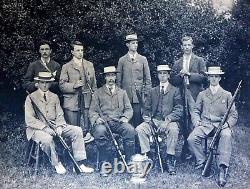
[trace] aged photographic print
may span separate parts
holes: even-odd
[[[250,45],[250,0],[0,0],[0,189],[21,189],[149,189],[153,188],[184,189],[210,189],[222,188],[245,189],[249,188],[250,162],[249,146],[250,142]]]

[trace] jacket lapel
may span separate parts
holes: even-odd
[[[160,90],[160,86],[158,86],[154,88],[151,95],[152,95],[152,118],[156,112],[159,102]]]
[[[192,67],[193,66],[195,61],[196,61],[194,54],[192,52],[189,65],[189,73],[191,71]]]

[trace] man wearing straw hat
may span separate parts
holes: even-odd
[[[152,133],[149,125],[152,118],[157,127],[156,130],[158,130],[159,134],[163,134],[164,141],[163,142],[166,147],[166,156],[162,159],[167,159],[166,162],[168,172],[172,175],[176,174],[176,170],[175,166],[176,162],[175,155],[175,149],[177,144],[179,131],[179,121],[182,115],[183,110],[180,92],[179,89],[173,86],[168,82],[170,69],[168,65],[158,65],[157,68],[158,76],[160,84],[149,91],[147,99],[146,99],[144,115],[144,122],[137,127],[138,136],[141,148],[141,153],[144,154],[150,152],[150,143],[149,137]]]
[[[135,137],[136,133],[134,127],[128,123],[131,118],[133,114],[133,110],[130,103],[128,96],[125,90],[121,89],[115,84],[117,72],[115,66],[104,67],[104,71],[106,83],[101,88],[97,89],[93,95],[89,112],[90,118],[91,123],[93,127],[93,134],[95,138],[100,154],[100,162],[110,161],[109,156],[110,152],[107,150],[110,144],[109,134],[107,129],[104,123],[104,118],[110,126],[111,131],[118,134],[122,137],[124,144],[125,158],[127,162],[128,162],[135,151]]]
[[[64,119],[64,115],[57,95],[49,91],[49,88],[54,80],[53,75],[49,72],[39,72],[37,77],[33,78],[38,84],[38,89],[34,92],[27,96],[25,103],[25,120],[27,127],[26,133],[28,141],[31,139],[38,143],[41,143],[41,148],[48,156],[52,165],[55,169],[58,174],[65,174],[66,170],[59,160],[55,148],[55,144],[53,138],[56,134],[61,135],[68,138],[72,141],[72,148],[75,160],[79,162],[82,172],[89,173],[93,172],[93,169],[88,167],[84,165],[86,157],[85,145],[84,145],[82,129],[79,127],[66,124]],[[47,125],[40,114],[36,114],[36,110],[33,106],[32,101],[36,104],[40,111],[41,111],[48,121],[53,122],[55,126],[55,131]]]
[[[117,83],[120,88],[124,89],[127,93],[133,108],[133,116],[130,122],[134,127],[138,126],[141,122],[142,121],[141,110],[141,104],[139,104],[139,101],[136,92],[137,89],[143,98],[145,92],[149,90],[151,87],[151,78],[147,58],[137,53],[138,43],[138,39],[136,34],[129,34],[131,35],[127,35],[125,41],[128,48],[128,53],[120,58],[118,62],[118,64],[117,71],[118,69],[117,78]]]
[[[188,138],[189,147],[191,151],[196,157],[196,169],[202,169],[205,164],[206,157],[203,151],[202,143],[202,139],[206,138],[214,133],[215,129],[219,124],[227,109],[232,97],[231,93],[225,90],[221,87],[219,83],[221,79],[221,75],[225,73],[218,67],[209,67],[207,72],[210,85],[206,90],[199,93],[194,110],[192,117],[192,122],[195,127],[194,129]],[[232,146],[232,133],[231,128],[236,124],[238,117],[237,111],[235,105],[233,105],[226,121],[222,128],[221,132],[217,152],[218,150],[218,165],[220,170],[219,179],[219,185],[224,186],[226,183],[226,170],[229,165],[229,161],[231,156]]]

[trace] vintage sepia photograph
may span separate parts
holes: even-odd
[[[0,189],[177,189],[216,189],[220,188],[241,189],[250,189],[250,115],[250,0],[0,0]]]

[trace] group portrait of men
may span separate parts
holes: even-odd
[[[48,156],[52,165],[58,174],[65,174],[66,170],[58,158],[53,137],[57,135],[71,139],[73,155],[83,173],[91,173],[95,170],[88,166],[86,161],[87,157],[85,144],[94,140],[99,153],[100,164],[112,161],[110,150],[111,143],[110,132],[117,134],[122,138],[125,158],[125,162],[130,162],[133,155],[138,153],[145,157],[151,156],[151,136],[157,132],[157,138],[161,139],[161,154],[163,169],[171,175],[176,175],[176,148],[180,134],[184,135],[184,159],[195,159],[195,169],[203,169],[206,162],[202,140],[213,135],[227,110],[232,99],[231,93],[223,89],[219,83],[224,73],[219,66],[207,67],[205,60],[192,52],[194,46],[192,37],[186,35],[182,39],[183,56],[170,67],[171,63],[167,64],[161,64],[157,66],[158,86],[152,87],[149,64],[146,57],[137,53],[138,43],[138,38],[136,34],[130,34],[125,37],[125,42],[128,49],[127,53],[119,59],[117,65],[105,67],[103,73],[105,80],[105,84],[99,88],[97,88],[94,64],[84,58],[84,45],[78,41],[72,42],[71,47],[72,59],[63,66],[51,59],[52,50],[49,41],[42,41],[39,47],[40,59],[30,64],[23,78],[23,86],[29,93],[25,102],[25,118],[27,139],[40,143],[41,148]],[[217,149],[219,153],[218,159],[219,175],[218,182],[221,187],[227,183],[227,170],[229,166],[232,147],[232,127],[236,124],[238,116],[234,103],[226,120],[222,127]],[[204,88],[206,82],[210,83],[205,90]],[[46,120],[54,124],[48,125]],[[100,173],[103,177],[109,175]]]

